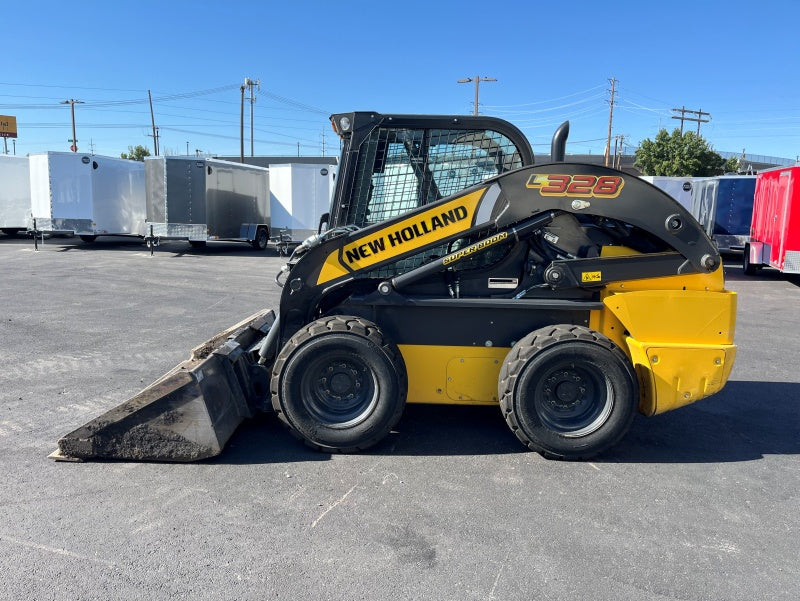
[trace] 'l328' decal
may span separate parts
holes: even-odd
[[[566,196],[584,198],[594,197],[613,198],[618,196],[624,185],[624,179],[618,176],[571,175],[566,174],[532,174],[526,184],[526,188],[537,189],[542,196]]]

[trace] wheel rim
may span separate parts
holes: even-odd
[[[304,405],[316,420],[330,428],[347,428],[359,424],[368,418],[378,402],[378,391],[375,378],[367,364],[359,358],[348,354],[335,354],[316,359],[311,364],[301,386],[301,392]]]
[[[609,380],[598,368],[581,366],[574,363],[564,363],[551,367],[537,383],[534,397],[536,413],[544,424],[550,429],[566,437],[578,437],[585,436],[597,430],[606,422],[614,406],[614,394]]]

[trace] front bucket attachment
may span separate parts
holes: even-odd
[[[257,348],[277,318],[272,310],[265,310],[250,317],[194,349],[190,359],[177,366],[163,377],[127,401],[58,440],[58,450],[50,456],[57,460],[113,459],[155,461],[188,462],[217,456],[242,421],[267,405],[269,390],[269,370],[257,364]]]

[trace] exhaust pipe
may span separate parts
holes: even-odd
[[[565,148],[567,139],[569,132],[569,121],[566,121],[561,124],[555,132],[552,139],[551,146],[551,162],[564,162],[565,158]]]

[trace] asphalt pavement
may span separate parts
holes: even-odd
[[[104,462],[62,463],[47,458],[59,437],[125,400],[188,356],[190,348],[262,308],[277,305],[280,289],[272,282],[284,259],[232,243],[211,244],[199,251],[177,241],[160,246],[152,257],[141,243],[100,238],[94,244],[52,237],[35,251],[31,239],[0,237],[0,598],[7,600],[251,600],[284,599],[343,600],[413,599],[448,600],[796,600],[800,595],[800,496],[800,281],[769,270],[747,279],[733,258],[727,267],[728,287],[740,293],[737,332],[738,355],[729,384],[716,396],[654,418],[637,417],[631,433],[608,453],[587,462],[551,462],[525,449],[509,431],[497,408],[409,406],[395,432],[371,451],[353,455],[330,455],[307,450],[267,414],[242,426],[219,458],[194,464]]]

